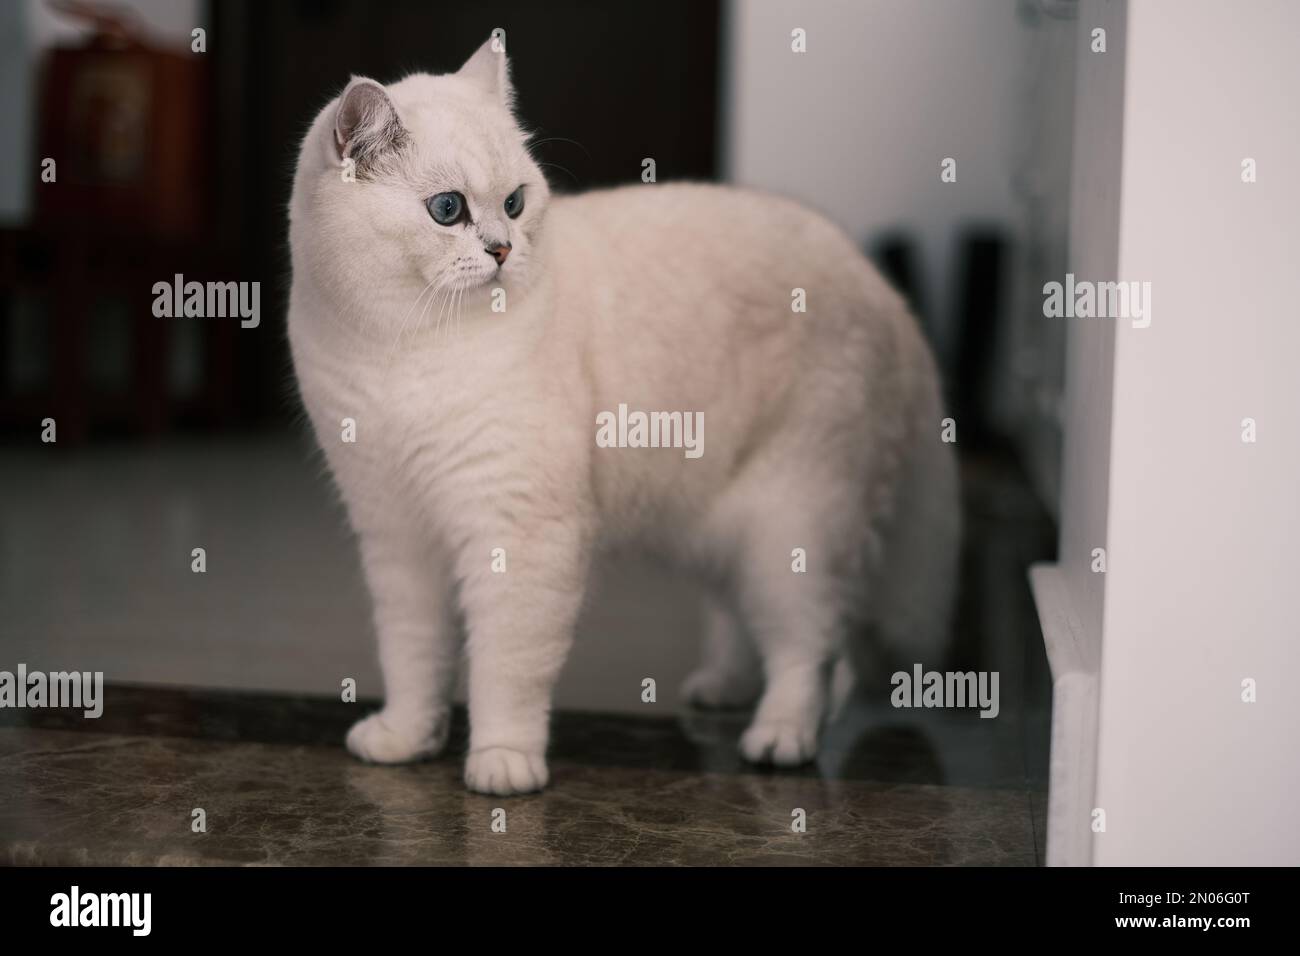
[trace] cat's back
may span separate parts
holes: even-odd
[[[847,254],[857,251],[841,230],[822,215],[786,197],[746,187],[695,182],[637,184],[555,197],[551,213],[552,225],[562,231],[579,230],[625,248],[653,246],[674,257],[721,253],[721,240],[745,240],[748,245],[796,241],[839,244]]]
[[[665,184],[638,184],[555,198],[547,220],[556,265],[577,284],[603,286],[610,295],[652,287],[671,300],[715,300],[721,296],[774,305],[774,311],[788,316],[797,290],[820,297],[821,304],[848,307],[808,310],[813,324],[836,324],[853,316],[906,313],[906,307],[839,225],[795,200],[745,187],[690,182]]]

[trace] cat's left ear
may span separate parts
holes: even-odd
[[[384,87],[375,81],[365,77],[354,76],[339,98],[334,125],[334,144],[337,155],[340,159],[352,157],[359,167],[364,167],[380,155],[403,144],[406,134],[395,108]]]
[[[494,31],[493,35],[467,60],[456,75],[470,80],[495,97],[508,109],[512,108],[514,96],[513,86],[510,81],[508,57],[506,52],[504,31]]]

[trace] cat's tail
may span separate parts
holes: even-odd
[[[893,519],[886,531],[882,557],[878,568],[868,610],[873,629],[887,651],[929,668],[942,669],[950,646],[953,607],[956,595],[962,524],[958,468],[952,445],[941,441],[938,416],[930,432],[920,434],[901,480]]]
[[[890,515],[881,528],[880,548],[861,613],[865,626],[859,631],[873,639],[865,642],[855,634],[833,667],[830,690],[832,714],[842,707],[859,681],[877,681],[883,659],[895,663],[922,664],[925,669],[944,669],[951,641],[951,617],[956,596],[962,526],[959,476],[951,427],[946,428],[938,381],[928,350],[918,354],[906,448],[895,476]]]
[[[843,653],[833,663],[830,685],[830,713],[833,720],[861,682],[883,680],[880,672],[885,662],[923,665],[924,670],[944,670],[952,635],[952,611],[956,596],[961,530],[959,484],[955,457],[948,447],[930,447],[919,448],[899,491],[895,514],[885,535],[881,558],[864,608],[862,626],[853,629]]]

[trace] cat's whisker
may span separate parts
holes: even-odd
[[[465,282],[460,285],[457,296],[455,326],[454,337],[459,337],[464,308],[464,295],[469,283]]]
[[[564,137],[554,136],[530,142],[528,146],[530,153],[536,147],[553,142],[560,142],[577,146],[591,159],[591,154],[584,145],[575,140]]]
[[[538,165],[542,167],[552,167],[561,170],[572,178],[576,186],[581,184],[577,176],[565,167],[559,164],[537,160]]]
[[[452,286],[448,286],[441,291],[437,314],[434,323],[433,339],[436,345],[440,338],[444,314],[450,301]]]
[[[402,323],[404,324],[406,319],[419,303],[428,291],[434,286],[436,279],[426,284],[403,316]]]
[[[385,361],[385,366],[390,367],[405,331],[408,319],[416,306],[425,295],[434,285],[437,280],[431,280],[424,288],[403,316],[399,326],[398,332],[390,349]],[[432,301],[432,295],[429,300]]]
[[[443,296],[440,302],[434,333],[434,341],[437,343],[441,334],[444,312],[445,311],[449,312],[449,308],[454,290],[454,286],[450,285],[442,290]]]
[[[415,326],[417,332],[426,327],[425,322],[426,315],[431,315],[435,305],[440,299],[442,292],[442,288],[438,286],[428,298],[421,310],[419,323]]]
[[[459,297],[462,286],[462,283],[458,281],[453,289],[447,319],[447,338],[449,342],[454,338],[456,321],[459,304]]]
[[[417,335],[427,327],[425,317],[429,314],[433,303],[437,297],[436,291],[435,294],[429,297],[424,306],[421,310],[420,315],[415,327],[415,334]]]

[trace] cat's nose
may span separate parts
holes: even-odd
[[[494,243],[485,247],[485,250],[488,254],[493,256],[499,266],[504,264],[512,248],[512,244],[508,242],[503,244],[499,243]]]

